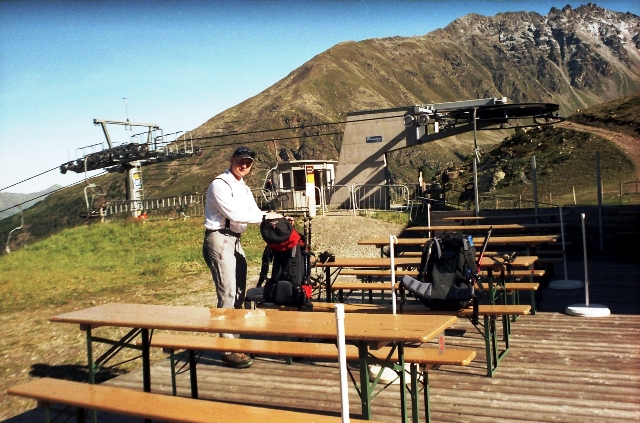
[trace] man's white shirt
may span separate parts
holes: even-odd
[[[230,230],[239,233],[243,233],[246,229],[248,223],[260,223],[265,213],[257,205],[249,187],[245,183],[243,179],[237,180],[229,169],[222,174],[216,177],[209,186],[206,194],[205,217],[205,227],[210,230],[224,229],[227,217],[230,222]]]

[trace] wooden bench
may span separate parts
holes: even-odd
[[[338,361],[338,351],[336,345],[327,343],[251,339],[239,338],[206,337],[197,335],[171,334],[156,334],[151,340],[150,346],[162,348],[170,354],[173,395],[177,395],[175,364],[175,350],[186,350],[189,355],[189,361],[191,396],[197,399],[198,393],[195,355],[197,351],[228,352],[241,352],[247,354],[269,356],[305,358],[306,359]],[[476,354],[474,350],[454,349],[448,348],[441,352],[438,348],[412,348],[404,347],[404,362],[411,367],[411,382],[412,389],[417,389],[418,380],[422,380],[427,423],[429,420],[428,369],[442,365],[451,365],[466,366],[472,361]],[[368,361],[378,365],[387,361],[398,362],[397,350],[389,347],[384,347],[379,349],[369,351],[372,356]],[[351,361],[359,361],[359,355],[358,348],[352,345],[346,345],[346,360]],[[418,375],[420,365],[423,369],[421,375]],[[414,413],[417,413],[417,404],[414,404]]]
[[[369,290],[369,303],[373,303],[372,290],[387,291],[391,290],[391,283],[385,283],[373,282],[373,278],[391,278],[391,271],[386,269],[344,269],[339,274],[343,276],[356,276],[365,278],[370,282],[334,282],[331,287],[331,291],[337,291],[339,303],[345,300],[344,291],[365,290]],[[509,302],[513,304],[520,304],[519,292],[526,291],[530,292],[531,314],[535,314],[537,310],[537,301],[536,296],[540,287],[540,283],[530,282],[519,283],[513,282],[506,282],[505,285]],[[513,270],[510,275],[516,280],[522,280],[526,278],[538,278],[543,277],[547,272],[543,269],[536,269],[532,270]],[[396,270],[395,274],[398,278],[406,275],[414,277],[418,276],[418,270]],[[480,272],[484,278],[488,277],[488,272],[485,270]],[[502,289],[495,282],[493,285],[494,289]],[[372,283],[378,285],[367,285],[367,283]],[[398,289],[398,283],[395,288]]]
[[[391,271],[387,269],[345,269],[340,271],[340,275],[345,276],[375,277],[391,277]],[[522,278],[531,276],[536,277],[542,277],[546,274],[544,269],[526,270],[518,270],[520,269],[511,271],[512,276],[516,278]],[[395,274],[399,277],[406,275],[414,277],[418,276],[418,270],[396,270]],[[481,276],[487,276],[488,274],[486,270],[481,271]]]
[[[509,350],[511,327],[509,317],[528,315],[531,311],[531,305],[510,304],[504,305],[479,304],[478,315],[483,317],[483,326],[473,322],[477,329],[484,336],[487,364],[487,376],[492,377],[501,361]],[[450,315],[472,319],[474,315],[473,309],[470,307],[452,311],[442,311],[430,310],[420,304],[413,304],[398,308],[397,313],[424,315]],[[392,313],[392,305],[362,304],[344,303],[345,313]],[[314,302],[312,312],[334,312],[334,304],[323,302]],[[498,346],[496,321],[497,317],[502,317],[503,340],[505,348],[500,351]],[[291,311],[298,309],[294,307],[256,304],[256,307],[265,308],[273,308]]]
[[[563,255],[565,251],[561,250],[536,250],[535,255],[539,257],[542,256],[552,256]],[[400,251],[397,257],[421,257],[423,253],[420,251]],[[488,257],[498,256],[502,256],[506,254],[511,254],[515,252],[513,251],[485,251],[484,255]],[[516,255],[528,255],[532,253],[525,251],[515,251]],[[476,252],[476,256],[480,256],[480,251]]]
[[[308,423],[309,421],[327,423],[341,423],[341,417],[331,416],[220,402],[199,400],[189,398],[150,393],[123,388],[48,378],[42,378],[9,388],[6,393],[13,395],[37,400],[40,405],[45,407],[46,421],[51,421],[50,414],[51,403],[75,407],[78,422],[84,421],[85,409],[101,411],[142,418],[162,421],[204,423],[233,421],[234,423],[277,422],[293,422]]]

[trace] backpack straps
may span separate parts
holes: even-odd
[[[261,269],[258,282],[256,287],[261,287],[263,283],[267,280],[268,272],[269,274],[269,269],[273,254],[270,246],[267,244],[263,252],[262,259]]]
[[[418,270],[419,270],[418,275],[418,279],[424,283],[427,271],[428,260],[431,254],[432,248],[435,239],[432,238],[424,244],[422,253],[421,260]]]
[[[231,191],[232,197],[234,196],[233,192],[233,188],[231,186],[227,181],[222,178],[218,177],[217,177],[213,179],[216,180],[221,180],[227,184],[230,187]],[[230,230],[230,220],[229,218],[225,218],[225,228],[223,229]]]

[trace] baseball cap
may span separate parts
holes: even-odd
[[[255,159],[256,153],[252,150],[247,147],[238,147],[234,152],[232,156],[234,158],[249,158],[253,160]]]

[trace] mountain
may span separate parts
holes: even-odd
[[[259,186],[267,170],[279,161],[295,159],[338,159],[346,113],[352,111],[399,107],[491,97],[507,97],[511,103],[532,102],[551,102],[560,104],[562,116],[567,116],[597,104],[640,92],[640,17],[630,13],[613,12],[591,4],[576,7],[552,8],[546,16],[530,12],[500,13],[494,16],[467,15],[438,30],[416,37],[396,37],[341,43],[319,54],[264,91],[213,117],[186,135],[203,147],[203,155],[142,168],[146,198],[205,191],[212,178],[225,169],[234,145],[248,144],[259,152],[254,171],[247,179],[250,186]],[[388,160],[394,181],[414,183],[418,168],[428,178],[447,168],[463,163],[472,150],[472,135],[465,134],[391,153]],[[86,208],[84,193],[77,187],[56,193],[30,211],[31,234],[36,237],[82,223],[77,212]],[[123,175],[110,174],[95,180],[111,200],[124,198]],[[480,131],[477,143],[487,151],[511,135],[513,131]],[[0,224],[0,239],[15,221]]]
[[[321,158],[338,159],[341,136],[320,134],[342,131],[343,124],[312,126],[326,122],[341,122],[348,111],[393,107],[480,98],[506,96],[511,103],[532,102],[553,102],[561,105],[561,114],[567,116],[576,110],[637,92],[640,88],[640,18],[634,14],[614,12],[589,4],[575,8],[551,9],[546,16],[530,12],[501,13],[491,17],[472,14],[456,20],[446,27],[419,37],[398,37],[341,43],[318,55],[263,92],[215,116],[190,133],[195,137],[215,137],[201,139],[205,154],[190,167],[191,172],[184,172],[184,165],[180,164],[180,176],[169,164],[167,168],[176,187],[203,186],[225,165],[231,147],[215,147],[220,145],[276,138],[282,141],[254,144],[261,154],[257,167],[263,171],[280,160]],[[459,145],[469,135],[429,144],[429,155],[421,147],[403,155],[412,155],[414,165],[455,160],[450,147]],[[287,130],[239,136],[235,134],[276,128],[292,128]],[[496,143],[506,135],[486,136],[488,143]],[[295,135],[303,138],[285,140]],[[152,192],[157,188],[147,184]]]
[[[61,188],[61,185],[54,185],[46,189],[38,192],[25,194],[19,193],[10,193],[0,192],[0,210],[10,209],[5,211],[0,212],[0,220],[20,212],[20,207],[23,209],[27,209],[31,207],[39,201],[46,197],[48,194]],[[22,206],[12,208],[12,207],[22,203]]]

